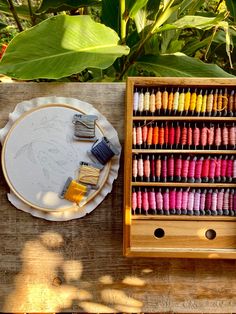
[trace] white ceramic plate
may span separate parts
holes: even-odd
[[[90,161],[87,152],[91,147],[93,142],[78,141],[73,138],[73,126],[72,121],[74,114],[79,112],[85,113],[68,105],[54,104],[49,104],[35,108],[26,112],[17,119],[8,133],[3,145],[2,156],[2,164],[4,175],[11,189],[21,201],[34,208],[45,211],[63,211],[71,208],[74,204],[59,197],[61,191],[66,180],[69,176],[75,178],[80,161]],[[99,190],[95,191],[91,191],[87,198],[79,206],[83,206],[94,198],[102,188],[108,176],[110,168],[110,161],[104,168],[101,173],[99,181]],[[104,136],[103,131],[98,122],[95,129],[97,138]]]

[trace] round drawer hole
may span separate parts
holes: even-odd
[[[212,229],[208,229],[205,233],[205,235],[207,239],[212,240],[216,238],[216,231]]]
[[[163,229],[161,228],[157,228],[154,232],[154,234],[156,238],[160,238],[164,237],[165,233]]]

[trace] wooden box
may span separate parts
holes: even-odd
[[[187,178],[187,183],[182,176],[181,180],[173,178],[162,179],[154,176],[157,180],[143,177],[142,170],[137,177],[137,169],[133,170],[133,159],[150,160],[150,155],[155,161],[159,158],[164,161],[174,157],[175,166],[177,158],[195,160],[215,160],[216,165],[213,176],[216,175],[216,171],[223,171],[223,160],[233,160],[230,165],[227,161],[227,168],[236,166],[236,154],[235,145],[227,145],[227,141],[231,143],[235,140],[235,132],[230,135],[236,121],[236,79],[210,78],[147,78],[136,77],[127,79],[125,148],[124,205],[124,255],[130,257],[169,257],[192,258],[225,258],[232,259],[236,258],[236,218],[235,197],[236,191],[235,174],[236,168],[232,169],[233,176],[224,180],[224,176],[209,178],[212,166],[208,164],[208,181],[201,178],[200,182],[196,179]],[[183,208],[183,191],[188,191],[188,203],[190,210],[188,215],[182,208],[178,213],[159,214],[160,208],[149,213],[151,201],[146,209],[136,214],[137,194],[139,190],[144,202],[144,194],[154,192],[156,204],[151,206],[164,206],[159,204],[156,195],[159,190],[163,193],[176,193],[180,190]],[[140,126],[157,127],[161,141],[160,131],[163,126],[176,127],[175,132],[177,144],[170,145],[170,140],[165,144],[147,145],[146,135],[143,135],[143,143],[139,145],[134,134]],[[182,137],[184,127],[189,127],[194,132],[197,127],[202,132],[205,126],[210,133],[210,127],[214,127],[214,144],[210,145],[210,136],[206,146],[202,133],[198,139],[202,145],[193,145],[193,137],[189,139],[189,144],[178,144],[177,127],[181,127]],[[190,98],[196,91],[196,99],[190,100],[193,110],[183,111],[179,108],[173,110],[173,99],[169,98],[171,93],[179,92],[178,99],[182,96],[181,107],[185,100],[187,105],[187,92],[190,88]],[[196,198],[196,211],[192,212],[193,205],[190,201],[190,192],[197,197],[196,192],[200,193],[202,201],[205,192],[211,199],[210,203],[205,201],[203,215],[198,213],[199,205]],[[144,99],[154,93],[156,103],[157,92],[161,95],[162,107],[155,103],[155,112],[150,109],[150,98]],[[142,98],[144,109],[136,110],[137,103],[134,97],[135,91]],[[164,90],[168,96],[165,101],[172,101],[172,109],[166,110],[169,104],[164,103]],[[221,144],[217,146],[218,142],[217,128],[221,128]],[[223,213],[221,212],[220,195],[222,190],[221,203],[224,197]],[[228,132],[228,139],[222,138],[226,131]],[[134,206],[132,203],[133,192],[135,196]],[[208,97],[212,93],[212,100]],[[136,144],[134,148],[133,137]],[[149,109],[145,110],[149,103]],[[150,171],[158,171],[154,168]],[[201,170],[203,174],[203,164]]]

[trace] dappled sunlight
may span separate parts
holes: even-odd
[[[101,276],[99,279],[99,281],[103,284],[108,285],[113,283],[113,279],[112,276],[108,275],[103,275],[105,276]]]
[[[79,305],[84,311],[92,313],[114,313],[115,311],[114,309],[108,306],[93,302],[80,302]]]
[[[142,270],[142,273],[147,274],[154,272],[153,271],[153,269],[146,268]]]
[[[113,305],[117,306],[121,305],[126,306],[126,308],[130,307],[133,308],[133,307],[141,309],[142,305],[143,305],[142,302],[139,301],[126,295],[125,292],[115,289],[105,289],[101,291],[101,299],[107,303]]]
[[[61,235],[53,231],[47,231],[40,235],[35,239],[26,242],[21,253],[22,267],[20,272],[16,275],[14,283],[16,288],[6,297],[3,312],[60,312],[64,310],[70,311],[76,309],[94,313],[137,312],[141,312],[143,303],[129,296],[127,291],[120,290],[125,288],[125,285],[130,286],[142,287],[146,284],[144,280],[135,276],[128,276],[116,282],[111,275],[107,274],[94,279],[92,282],[87,280],[83,281],[81,279],[84,269],[82,262],[78,260],[65,260],[62,249],[66,244]],[[109,288],[103,289],[107,284]],[[115,288],[120,286],[120,289]]]
[[[69,282],[70,281],[77,280],[81,277],[83,269],[82,263],[79,261],[65,261],[62,266],[64,273],[65,280]]]
[[[43,234],[39,236],[39,238],[44,246],[51,248],[57,248],[63,245],[63,241],[64,243],[62,236],[57,233],[48,231],[49,232],[44,232]]]
[[[132,276],[128,276],[124,278],[122,282],[127,285],[136,286],[143,286],[145,285],[145,281],[144,280],[137,277]]]

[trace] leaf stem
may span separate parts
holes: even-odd
[[[120,0],[120,29],[121,43],[125,43],[126,35],[126,24],[125,15],[124,17],[125,13],[125,0]]]
[[[118,80],[121,80],[129,68],[139,56],[143,49],[145,44],[155,32],[158,27],[159,27],[165,22],[166,18],[165,13],[171,6],[174,2],[174,0],[170,0],[168,4],[163,12],[161,12],[160,16],[157,15],[155,20],[152,24],[147,34],[144,38],[144,39],[140,41],[139,46],[138,44],[137,49],[134,49],[130,56],[126,61],[125,63],[122,71],[118,77]],[[119,0],[121,1],[123,0]]]
[[[209,52],[210,47],[216,34],[216,32],[218,28],[217,25],[213,30],[213,32],[208,44],[205,52],[204,57],[205,61],[207,61],[207,55]]]
[[[10,11],[11,11],[17,26],[19,31],[22,32],[23,30],[23,28],[20,22],[20,20],[18,16],[12,0],[7,0],[9,7]]]
[[[29,13],[30,15],[32,26],[36,25],[35,24],[35,17],[32,9],[32,5],[31,0],[27,0],[28,2]]]

